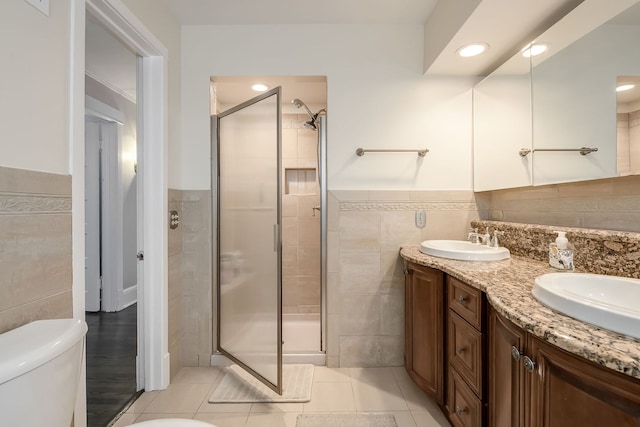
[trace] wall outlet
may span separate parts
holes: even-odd
[[[423,210],[418,210],[415,215],[415,219],[416,227],[420,228],[424,228],[426,224],[426,212]]]
[[[49,16],[49,0],[24,0],[42,12],[44,15]]]

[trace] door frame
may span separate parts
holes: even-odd
[[[139,304],[138,317],[138,387],[148,391],[167,388],[169,381],[170,356],[168,352],[168,303],[167,299],[168,273],[168,241],[167,194],[168,144],[167,140],[168,106],[168,70],[167,66],[168,50],[120,0],[72,0],[70,22],[69,106],[70,170],[72,177],[73,302],[74,317],[84,319],[84,131],[85,24],[86,13],[91,13],[127,46],[141,57],[139,75],[142,80],[138,86],[138,107],[139,115],[137,136],[138,142],[138,172],[142,179],[142,204],[145,212],[158,212],[145,218],[142,224],[144,238],[138,245],[140,250],[147,248],[141,267],[144,281],[137,291]],[[86,407],[82,403],[84,396],[80,396],[75,410],[86,412]],[[76,419],[76,426],[82,426],[86,421]],[[80,394],[87,393],[81,384]],[[145,142],[154,149],[145,149]]]

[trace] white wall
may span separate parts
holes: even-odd
[[[181,115],[180,111],[181,99],[181,27],[163,3],[155,0],[122,0],[127,7],[158,39],[169,50],[168,61],[168,156],[169,161],[168,180],[169,188],[181,189],[181,154],[180,141]]]
[[[468,78],[423,77],[422,72],[423,42],[423,26],[359,25],[282,25],[278,26],[184,26],[182,34],[182,189],[208,189],[210,185],[209,76],[294,75],[325,75],[328,79],[328,189],[470,189],[472,184],[471,173],[471,88],[475,80]],[[427,148],[431,151],[421,160],[414,154],[369,154],[359,159],[354,153],[357,147],[372,148]]]
[[[69,59],[70,51],[69,34],[70,0],[57,0],[50,3],[50,17],[46,16],[24,1],[13,0],[0,2],[0,108],[0,166],[69,175],[68,103],[69,99]]]

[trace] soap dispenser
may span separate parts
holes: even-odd
[[[553,268],[565,271],[574,271],[574,253],[573,246],[568,241],[566,237],[566,232],[562,231],[554,231],[558,236],[554,242],[550,243],[549,248],[549,265]]]

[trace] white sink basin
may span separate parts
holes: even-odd
[[[576,273],[551,273],[536,277],[532,292],[534,297],[543,304],[555,310],[575,318],[599,327],[640,339],[640,280],[613,276]]]
[[[485,245],[477,244],[461,240],[428,240],[421,243],[420,251],[425,254],[448,259],[472,261],[496,261],[510,258],[510,253],[508,249],[503,247],[494,248]]]

